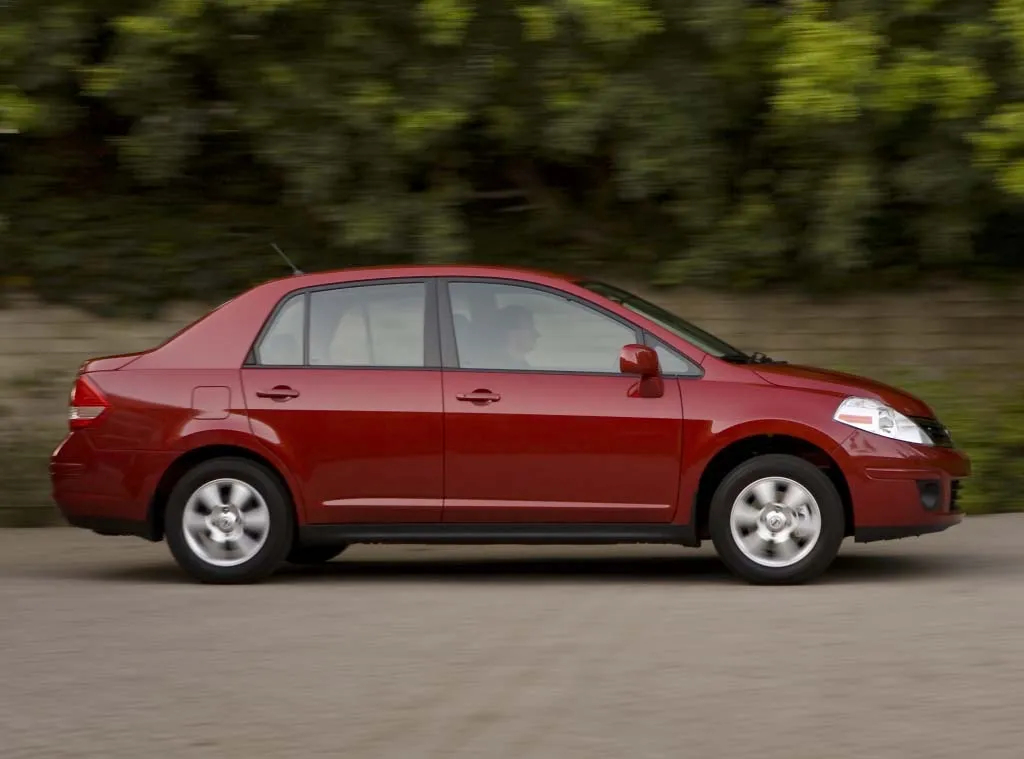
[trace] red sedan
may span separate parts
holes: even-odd
[[[709,538],[730,570],[750,582],[779,584],[810,581],[829,568],[845,536],[863,542],[939,532],[962,521],[956,495],[971,466],[927,404],[905,392],[862,378],[746,354],[658,306],[604,283],[506,268],[424,266],[366,269],[299,275],[265,283],[226,303],[151,351],[90,360],[81,367],[70,398],[70,432],[51,455],[53,498],[70,523],[106,535],[133,535],[167,542],[178,564],[198,581],[221,583],[253,582],[267,577],[283,562],[329,562],[351,543],[698,544]]]

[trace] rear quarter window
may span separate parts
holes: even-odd
[[[258,364],[266,366],[295,366],[304,364],[304,335],[306,298],[304,294],[298,294],[290,297],[275,313],[270,324],[260,339],[255,350],[255,359]]]

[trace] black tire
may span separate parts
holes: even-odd
[[[268,577],[280,566],[292,546],[294,530],[294,513],[290,496],[274,474],[259,464],[243,458],[225,457],[204,462],[185,473],[175,485],[170,495],[165,514],[165,534],[171,553],[181,568],[193,578],[203,583],[220,584],[242,584],[258,582]],[[188,500],[203,486],[215,480],[228,478],[240,481],[255,490],[262,498],[268,514],[266,538],[261,547],[246,562],[230,566],[222,566],[211,563],[195,552],[186,540],[183,518]]]
[[[801,458],[788,455],[770,454],[756,457],[737,466],[720,483],[712,499],[709,517],[709,529],[713,543],[720,558],[732,573],[749,583],[767,585],[788,585],[805,583],[815,580],[827,570],[837,555],[845,534],[845,518],[841,497],[829,477],[814,465]],[[809,492],[817,504],[821,522],[818,540],[805,556],[789,566],[766,566],[751,559],[740,549],[733,535],[730,520],[733,504],[746,487],[762,479],[772,477],[786,478],[799,484]]]
[[[341,554],[348,548],[348,544],[336,545],[307,545],[295,544],[285,560],[294,565],[314,565],[329,562]]]

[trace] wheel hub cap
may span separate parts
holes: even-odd
[[[772,510],[767,512],[765,518],[765,522],[769,530],[773,533],[779,533],[786,527],[789,519],[786,514],[779,510]]]
[[[807,557],[817,543],[821,532],[821,515],[815,498],[807,488],[790,478],[775,476],[760,479],[745,487],[737,497],[730,512],[730,530],[735,544],[746,558],[764,567],[781,568],[794,565]]]
[[[226,534],[233,533],[240,521],[239,515],[231,510],[224,510],[220,515],[212,519],[213,524],[212,526]]]
[[[269,535],[270,525],[269,509],[262,495],[248,483],[234,478],[222,478],[207,483],[197,489],[186,504],[183,516],[184,538],[190,550],[204,562],[221,567],[237,566],[250,560],[261,550]]]

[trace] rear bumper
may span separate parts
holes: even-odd
[[[842,449],[848,458],[845,466],[854,513],[854,539],[858,542],[889,540],[941,532],[962,522],[965,516],[958,504],[960,485],[971,473],[970,459],[963,452],[955,449],[911,445],[858,432],[844,442]]]
[[[155,527],[146,520],[131,520],[106,517],[85,516],[74,514],[65,514],[65,518],[71,526],[86,529],[103,536],[130,536],[139,537],[152,541],[159,541],[159,535]]]
[[[133,535],[156,541],[159,531],[150,522],[149,505],[159,477],[171,462],[173,455],[160,452],[98,450],[90,443],[86,430],[69,434],[52,453],[49,468],[52,498],[61,514],[69,524],[106,535]]]

